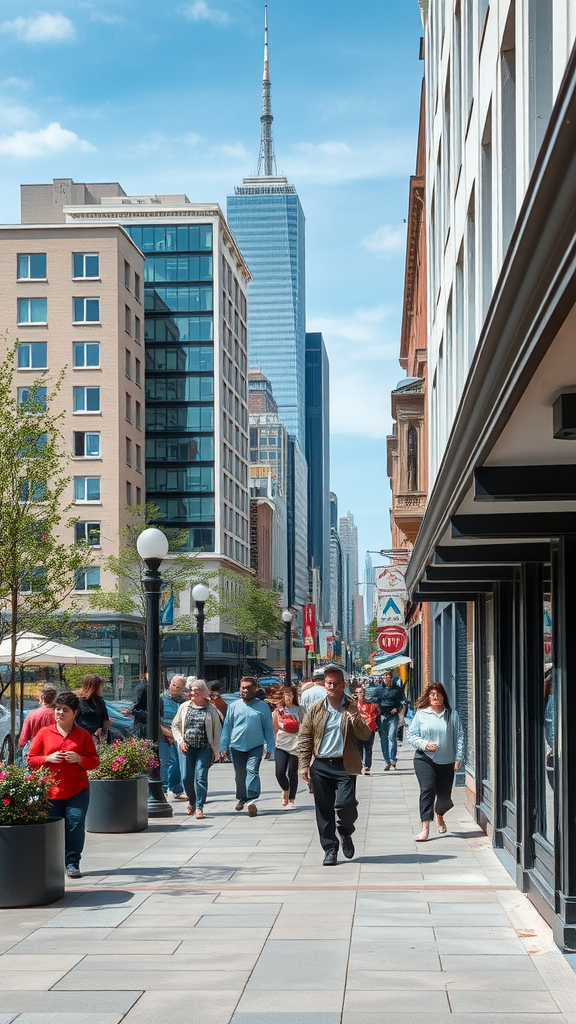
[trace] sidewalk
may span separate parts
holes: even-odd
[[[398,771],[384,774],[378,757],[373,778],[359,778],[360,817],[355,835],[356,859],[324,869],[309,794],[301,791],[296,811],[280,810],[280,795],[270,763],[263,766],[264,794],[257,819],[234,812],[231,766],[213,767],[206,820],[198,822],[185,815],[185,804],[175,804],[174,819],[154,822],[145,833],[116,836],[89,835],[82,865],[85,877],[70,885],[64,900],[48,908],[0,912],[0,1024],[228,1024],[419,1024],[426,1019],[454,1024],[576,1024],[576,975],[553,943],[550,930],[513,882],[463,807],[463,790],[456,790],[457,807],[448,815],[449,835],[415,845],[411,836],[419,830],[417,788],[411,766],[411,751],[403,745]]]

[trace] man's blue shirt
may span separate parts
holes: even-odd
[[[267,750],[272,754],[275,745],[272,716],[269,706],[261,700],[255,698],[247,704],[241,698],[229,705],[227,714],[224,720],[220,741],[220,751],[224,752],[231,748],[243,751],[247,751],[266,743]]]

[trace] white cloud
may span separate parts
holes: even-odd
[[[410,175],[413,162],[413,139],[411,133],[391,135],[376,142],[360,142],[353,144],[343,141],[327,141],[319,143],[303,142],[292,146],[288,158],[283,160],[282,172],[294,181],[327,184],[333,184],[351,181]]]
[[[390,429],[389,392],[401,375],[398,365],[398,342],[394,327],[390,322],[397,317],[396,307],[380,305],[355,309],[347,317],[313,316],[307,322],[307,330],[322,332],[330,360],[331,418],[331,433],[384,439]]]
[[[6,89],[17,89],[23,91],[28,90],[33,84],[33,79],[24,79],[17,77],[10,77],[0,82],[0,86]]]
[[[76,35],[73,23],[65,16],[59,13],[53,14],[43,12],[27,17],[19,17],[11,21],[6,21],[0,25],[0,30],[4,33],[12,34],[21,41],[32,44],[45,43],[68,42],[72,41]]]
[[[386,224],[381,226],[373,233],[362,240],[361,244],[380,259],[387,259],[393,254],[404,250],[406,242],[406,225],[398,225],[398,226]]]
[[[37,114],[29,108],[23,106],[13,105],[9,105],[0,101],[0,129],[13,129],[18,127],[31,126],[37,122]]]
[[[194,0],[194,2],[181,8],[182,14],[189,20],[198,22],[201,21],[208,21],[220,25],[225,25],[231,22],[230,16],[224,11],[209,6],[206,0]]]
[[[81,139],[77,134],[64,128],[58,122],[53,122],[46,127],[35,131],[18,130],[9,136],[0,137],[0,153],[19,159],[25,159],[44,158],[56,153],[71,151],[88,152],[95,152],[95,147],[86,141]]]

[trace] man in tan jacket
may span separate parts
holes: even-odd
[[[337,864],[338,834],[344,856],[349,859],[355,855],[352,835],[357,817],[356,776],[362,772],[362,764],[357,739],[368,739],[371,731],[359,714],[356,701],[345,694],[344,674],[338,666],[330,666],[325,669],[324,681],[326,696],[308,709],[300,729],[300,740],[298,750],[300,773],[305,782],[312,782],[320,841],[325,853],[323,864],[328,866]]]

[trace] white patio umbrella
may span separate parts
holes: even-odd
[[[375,657],[372,672],[375,673],[381,672],[386,669],[398,667],[402,665],[411,665],[413,660],[409,657],[404,655],[383,655],[380,657]]]
[[[16,649],[16,665],[49,666],[68,664],[113,665],[113,659],[107,656],[99,655],[58,642],[33,633],[26,633],[18,637]],[[9,665],[11,660],[11,641],[9,637],[0,644],[0,665]]]

